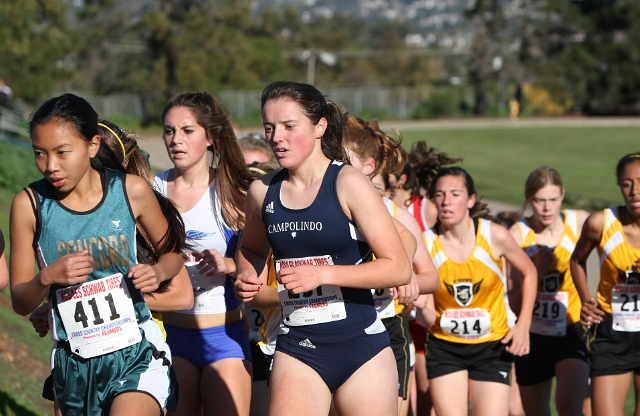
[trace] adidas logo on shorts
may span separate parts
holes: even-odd
[[[311,343],[309,339],[304,339],[303,341],[299,342],[299,345],[305,347],[309,348],[316,349],[316,346]]]
[[[265,210],[268,213],[274,213],[274,203],[272,200],[270,203],[266,205]]]

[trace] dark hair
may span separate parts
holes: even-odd
[[[98,115],[92,107],[85,99],[70,93],[67,93],[60,96],[54,97],[46,101],[32,114],[29,123],[29,134],[33,135],[35,128],[39,125],[48,123],[54,121],[58,121],[74,128],[76,132],[88,142],[92,140],[94,136],[98,135]],[[105,143],[101,142],[100,147],[97,153],[91,160],[91,167],[98,170],[107,168],[124,172],[124,168],[111,148]]]
[[[620,185],[620,178],[625,167],[629,164],[635,161],[640,160],[640,152],[635,152],[626,155],[619,160],[616,167],[616,176],[618,185]]]
[[[463,178],[464,185],[469,196],[474,195],[478,196],[475,186],[474,181],[470,174],[465,169],[456,166],[439,169],[433,179],[432,185],[429,192],[430,199],[434,199],[436,184],[439,179],[446,176],[457,176]],[[469,213],[471,217],[489,217],[489,209],[487,204],[480,201],[481,197],[477,197],[474,206],[471,208]]]
[[[426,141],[418,141],[412,147],[408,157],[408,162],[405,166],[401,174],[406,175],[406,180],[403,186],[404,189],[410,192],[412,197],[420,196],[425,192],[429,192],[435,181],[436,174],[443,166],[461,162],[461,158],[450,158],[445,152],[438,152],[434,147],[428,148]],[[409,198],[404,204],[408,206],[411,203]]]
[[[161,254],[171,252],[182,252],[192,248],[186,241],[186,233],[181,214],[169,199],[152,187],[153,192],[168,223],[168,228],[156,251],[142,228],[138,226],[136,237],[138,245],[137,258],[140,263],[155,264]],[[133,135],[125,133],[119,126],[107,120],[98,120],[98,133],[102,140],[115,154],[127,173],[143,177],[151,186],[154,181],[154,176],[150,170],[147,160],[139,147]],[[157,292],[165,291],[170,281],[162,282]]]
[[[321,141],[321,148],[324,155],[330,159],[348,163],[348,159],[344,145],[345,135],[345,121],[343,113],[336,104],[328,100],[312,85],[290,81],[278,81],[270,84],[263,90],[261,97],[261,108],[264,108],[267,101],[288,98],[293,100],[299,104],[303,112],[310,120],[313,125],[317,125],[321,118],[327,119],[327,127]]]
[[[375,162],[375,166],[374,170],[370,176],[373,177],[379,174],[399,174],[406,163],[406,154],[401,147],[402,135],[396,130],[397,138],[387,134],[380,129],[378,120],[374,119],[370,121],[366,121],[360,118],[345,113],[347,129],[346,140],[346,145],[354,151],[359,158],[373,158]]]
[[[206,92],[187,92],[177,94],[168,101],[162,112],[162,122],[173,107],[184,107],[190,110],[200,126],[204,127],[207,137],[213,140],[213,144],[207,148],[213,154],[212,164],[217,170],[217,178],[219,187],[222,214],[227,224],[232,228],[238,230],[244,227],[244,205],[247,192],[253,178],[245,164],[242,152],[229,118],[213,95]]]

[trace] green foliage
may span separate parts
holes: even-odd
[[[33,103],[37,102],[50,93],[58,81],[65,78],[72,70],[73,62],[69,54],[74,42],[67,29],[67,12],[64,0],[22,0],[18,1],[0,1],[0,75],[14,91],[14,95]]]
[[[470,107],[465,103],[461,88],[450,87],[436,90],[432,92],[429,98],[421,102],[416,108],[413,113],[412,118],[417,119],[433,119],[447,117],[457,117],[467,115]]]
[[[32,181],[40,179],[42,177],[35,165],[33,158],[33,153],[25,147],[18,146],[7,141],[0,141],[0,160],[3,160],[0,164],[0,188],[9,191],[14,194],[18,192]]]

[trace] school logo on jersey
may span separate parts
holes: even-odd
[[[621,283],[629,285],[636,285],[640,284],[640,271],[636,270],[626,270],[624,271],[620,270],[619,273],[619,279]]]
[[[475,284],[470,282],[457,283],[452,285],[448,284],[444,282],[445,285],[449,294],[453,296],[456,301],[460,306],[465,307],[471,304],[475,294],[479,292],[483,279]]]
[[[210,233],[200,231],[196,230],[189,230],[187,231],[186,232],[186,238],[190,240],[200,240],[205,238],[208,236],[215,235],[216,233],[215,231]]]
[[[554,293],[558,291],[560,287],[564,280],[564,273],[555,272],[544,276],[541,278],[540,285],[543,292]]]
[[[111,221],[114,226],[114,232],[121,231],[123,230],[120,225],[121,221],[122,220],[111,220]]]
[[[265,212],[273,214],[274,212],[274,201],[271,201],[270,203],[265,206]]]

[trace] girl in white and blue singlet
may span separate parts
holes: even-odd
[[[244,221],[243,206],[246,193],[252,177],[245,164],[240,147],[228,118],[212,95],[206,92],[194,93],[181,93],[170,99],[163,110],[162,119],[164,128],[163,139],[174,167],[156,176],[156,188],[175,203],[183,218],[187,232],[187,239],[193,249],[186,253],[186,263],[191,279],[195,301],[192,310],[163,314],[165,328],[174,359],[174,366],[180,387],[178,411],[170,414],[192,416],[204,410],[204,415],[249,415],[250,407],[252,370],[250,348],[240,304],[234,293],[232,276],[237,268],[234,259],[238,237]]]
[[[52,306],[50,321],[55,346],[52,355],[52,369],[56,395],[64,415],[156,415],[164,409],[170,390],[169,369],[171,355],[158,327],[151,319],[142,294],[157,289],[160,284],[176,275],[182,267],[180,251],[184,242],[184,235],[176,236],[168,224],[149,184],[142,178],[124,173],[122,166],[110,148],[99,139],[97,114],[85,100],[70,93],[46,101],[34,114],[30,122],[30,131],[36,164],[44,177],[16,196],[11,207],[11,286],[13,309],[20,314],[29,314],[47,295]],[[136,264],[136,222],[141,226],[158,257],[154,265]],[[40,269],[36,274],[34,257]]]
[[[378,193],[367,178],[348,164],[344,144],[345,126],[342,112],[313,86],[289,81],[279,81],[266,86],[261,98],[265,135],[282,169],[254,181],[247,196],[246,223],[238,256],[238,279],[246,292],[259,290],[262,285],[258,277],[264,269],[271,247],[276,265],[279,292],[283,313],[283,326],[277,341],[271,377],[269,415],[327,415],[333,399],[337,413],[344,415],[389,415],[397,413],[397,372],[387,333],[376,313],[370,289],[407,285],[411,277],[410,263],[392,219]]]

